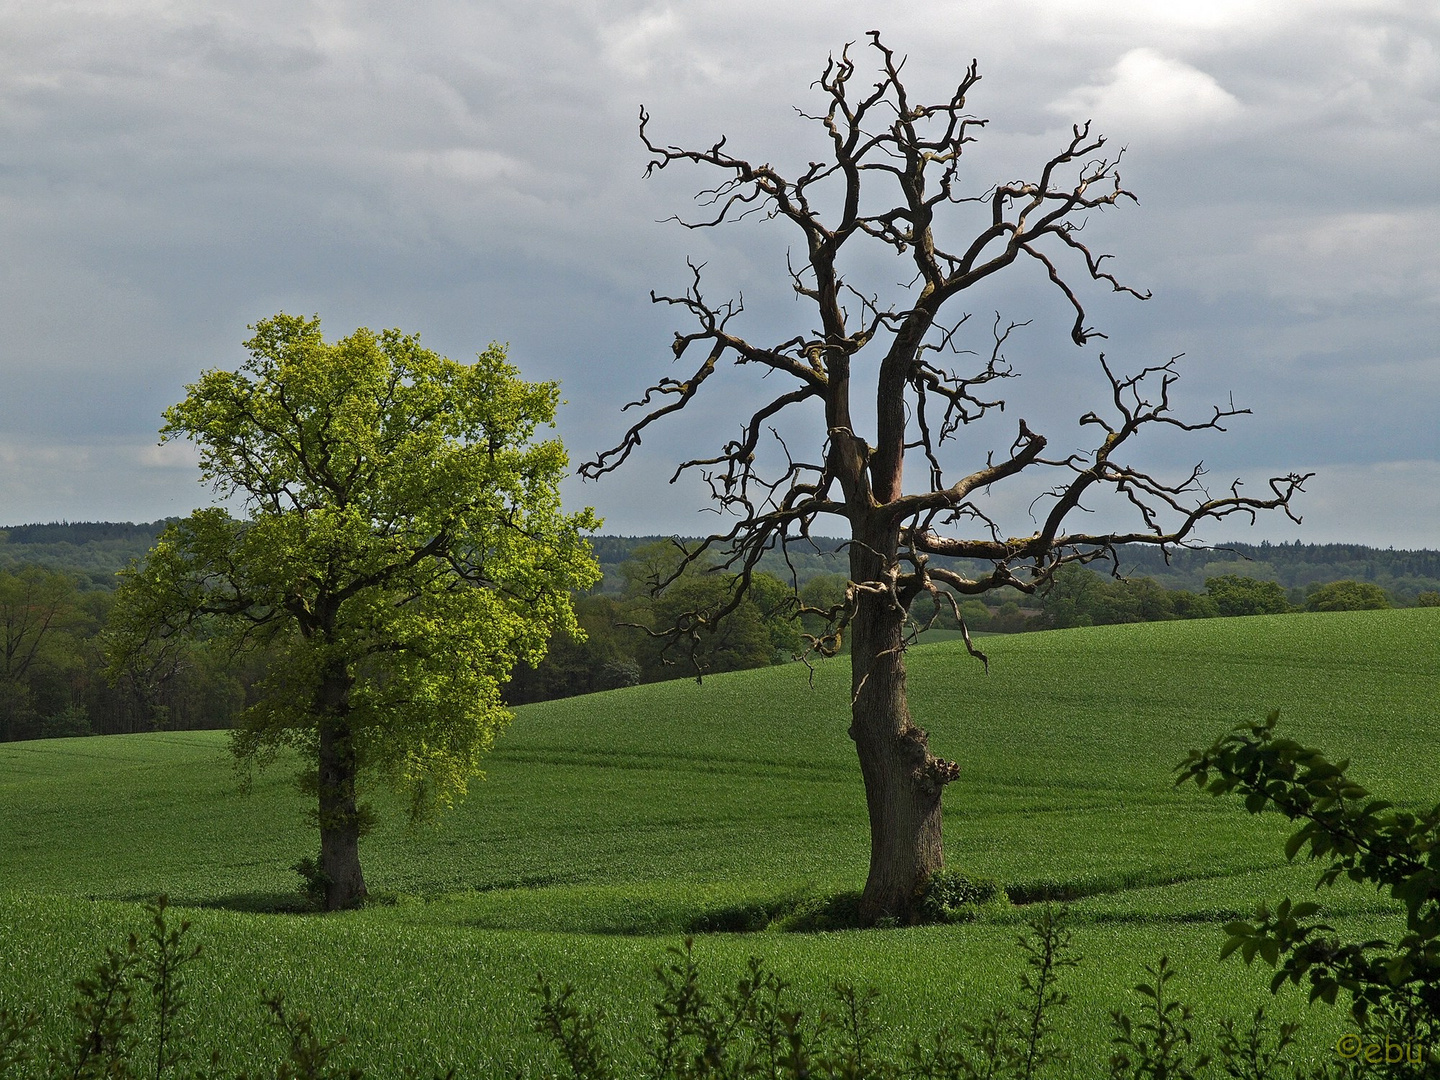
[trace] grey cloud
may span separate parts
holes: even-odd
[[[704,262],[712,295],[745,294],[747,331],[780,340],[811,322],[785,290],[783,252],[795,241],[778,222],[696,234],[656,220],[690,210],[705,173],[672,169],[645,182],[635,113],[645,103],[656,139],[695,145],[728,133],[734,152],[794,169],[824,149],[791,106],[815,107],[810,81],[848,39],[865,65],[864,32],[876,24],[908,59],[907,77],[923,96],[944,96],[973,55],[984,76],[970,103],[993,122],[974,149],[974,187],[1031,172],[1088,110],[1127,152],[1125,177],[1142,202],[1086,226],[1124,275],[1158,294],[1147,306],[1092,299],[1113,351],[1131,367],[1186,349],[1188,399],[1201,403],[1232,392],[1257,408],[1257,420],[1203,455],[1240,472],[1279,460],[1353,468],[1434,458],[1436,264],[1428,246],[1440,208],[1431,178],[1440,166],[1440,18],[1429,4],[1326,1],[1157,5],[1128,0],[1096,9],[1050,0],[1027,6],[825,2],[796,9],[750,1],[675,3],[332,3],[121,3],[87,9],[12,9],[0,14],[0,244],[7,253],[0,304],[0,435],[13,450],[46,431],[151,444],[159,413],[203,367],[237,362],[245,324],[279,309],[323,314],[330,332],[397,323],[457,357],[499,338],[533,377],[563,378],[572,402],[561,428],[577,460],[618,435],[621,405],[669,367],[674,313],[649,307],[647,291],[684,288],[686,255]],[[750,400],[742,377],[723,402],[645,444],[645,460],[577,496],[613,507],[611,528],[650,532],[646,515],[695,522],[693,490],[660,513],[649,485],[679,456],[721,443],[735,426],[723,406]],[[53,485],[39,457],[0,492],[0,518],[91,517],[107,478],[107,455],[75,451],[94,482]],[[1024,275],[976,298],[975,311],[1040,316],[1027,343],[1036,361],[1093,373],[1094,358],[1065,342],[1063,305]],[[202,496],[178,467],[135,488],[137,519]],[[1188,94],[1209,106],[1203,124],[1166,123]],[[1375,514],[1353,515],[1355,539],[1384,539]],[[1149,79],[1175,91],[1126,112]],[[1035,414],[1065,425],[1071,411],[1040,399]],[[883,259],[856,265],[884,286]],[[1318,424],[1348,433],[1327,441]]]

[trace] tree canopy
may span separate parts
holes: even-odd
[[[1306,610],[1314,612],[1368,610],[1386,609],[1392,606],[1384,590],[1374,583],[1342,580],[1318,586],[1306,596]]]
[[[416,815],[460,797],[507,718],[499,688],[517,662],[537,663],[552,632],[578,633],[569,595],[594,583],[599,573],[583,534],[600,524],[591,511],[563,513],[557,489],[568,462],[558,439],[536,440],[537,430],[553,423],[559,397],[556,383],[525,383],[495,343],[467,366],[424,349],[413,334],[363,329],[326,344],[318,321],[280,314],[256,324],[240,371],[208,370],[166,414],[161,440],[188,438],[199,447],[203,474],[220,496],[243,502],[243,521],[217,505],[169,525],[143,565],[125,571],[112,618],[112,671],[147,669],[162,680],[197,642],[270,652],[270,668],[257,701],[243,712],[233,746],[242,759],[264,761],[283,745],[307,754],[315,788],[328,907],[346,906],[365,894],[356,845],[367,815],[357,799],[357,780],[374,772],[404,790]]]

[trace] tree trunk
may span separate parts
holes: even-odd
[[[348,721],[350,678],[342,668],[323,677],[320,693],[320,709],[318,775],[318,817],[320,833],[320,868],[326,878],[325,907],[329,911],[353,907],[367,894],[359,859],[358,846],[360,823],[355,794],[357,763]]]
[[[912,722],[908,709],[903,651],[905,613],[889,596],[863,595],[851,625],[852,697],[851,737],[855,741],[865,787],[871,832],[871,855],[867,881],[861,898],[859,916],[865,925],[890,916],[906,923],[912,918],[917,889],[942,866],[941,797],[944,785],[958,776],[958,765],[930,756],[927,733]]]

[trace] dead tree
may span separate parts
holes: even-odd
[[[871,31],[880,78],[860,90],[849,48],[829,60],[816,85],[828,101],[823,114],[811,117],[828,135],[829,154],[792,178],[728,153],[724,139],[703,150],[656,144],[642,107],[639,131],[651,158],[647,172],[683,162],[712,168],[721,179],[697,198],[708,208],[700,221],[679,221],[687,228],[710,228],[756,213],[793,224],[803,241],[804,263],[792,255],[788,281],[819,325],[772,345],[756,344],[732,330],[742,305],[705,299],[697,265],[685,294],[652,296],[652,301],[688,310],[696,325],[672,342],[677,361],[698,344],[707,355],[687,378],[662,378],[632,405],[645,411],[618,444],[581,468],[593,480],[623,464],[649,425],[688,406],[725,359],[783,377],[786,386],[744,421],[741,434],[712,455],[682,462],[671,481],[697,469],[730,526],[689,548],[688,558],[716,558],[733,576],[728,601],[714,610],[691,612],[667,633],[677,642],[712,627],[739,603],[762,556],[828,533],[818,523],[830,517],[847,523],[849,582],[845,603],[825,612],[827,631],[810,639],[813,649],[832,655],[848,634],[852,668],[851,736],[857,747],[871,826],[871,858],[861,918],[908,917],[918,888],[942,865],[940,796],[961,768],[935,756],[907,708],[905,650],[913,635],[912,606],[925,597],[928,609],[1005,587],[1033,595],[1066,563],[1118,558],[1120,545],[1194,546],[1201,523],[1289,506],[1306,476],[1272,477],[1266,498],[1242,496],[1238,482],[1212,496],[1198,466],[1181,478],[1163,479],[1127,462],[1128,445],[1146,428],[1217,429],[1242,409],[1215,407],[1209,417],[1187,422],[1171,411],[1174,359],[1126,376],[1099,357],[1110,390],[1106,405],[1079,418],[1096,436],[1087,453],[1047,454],[1047,438],[1020,420],[984,458],[948,475],[941,461],[953,436],[1005,408],[993,385],[1016,374],[1003,353],[1017,325],[997,318],[973,372],[959,375],[952,366],[964,317],[946,310],[967,290],[1012,266],[1030,266],[1046,276],[1074,312],[1070,336],[1076,346],[1103,335],[1089,327],[1074,278],[1146,299],[1114,276],[1079,236],[1086,213],[1130,199],[1103,139],[1081,124],[1032,181],[999,184],[971,197],[958,177],[963,153],[986,122],[967,113],[966,97],[980,79],[973,61],[948,100],[916,104],[901,81],[902,61]],[[888,246],[915,275],[900,304],[844,280],[839,256],[848,244]],[[1045,476],[1048,487],[1022,536],[1007,531],[976,503],[978,493],[1021,474]],[[1066,531],[1073,511],[1101,490],[1120,494],[1135,516],[1129,532]],[[794,457],[775,424],[806,408],[824,411],[825,441],[809,461]],[[983,572],[966,574],[938,555],[980,560]],[[856,410],[872,405],[876,412],[860,417],[875,442],[857,435]],[[908,451],[924,462],[905,484],[903,466]],[[768,431],[775,438],[774,467],[763,465]],[[947,235],[967,210],[974,212],[956,237]]]

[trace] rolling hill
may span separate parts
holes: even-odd
[[[250,1062],[260,989],[279,989],[353,1037],[354,1060],[395,1076],[403,1065],[461,1064],[461,1075],[544,1058],[528,1020],[536,970],[573,981],[618,1020],[617,1040],[646,1023],[650,969],[684,933],[711,926],[761,926],[767,915],[860,886],[867,858],[863,797],[846,729],[847,671],[822,664],[811,687],[799,665],[639,687],[522,708],[463,806],[437,823],[410,830],[384,794],[375,796],[384,822],[361,848],[377,905],[335,917],[295,914],[293,863],[314,846],[300,797],[281,762],[242,796],[220,732],[163,733],[0,745],[0,1002],[37,1001],[62,1025],[69,986],[103,943],[136,923],[139,901],[163,890],[186,909],[209,959],[196,988],[208,1037],[239,1065]],[[1215,961],[1221,923],[1266,898],[1309,891],[1315,871],[1284,863],[1285,824],[1171,785],[1170,771],[1188,749],[1277,707],[1290,734],[1354,759],[1361,782],[1403,803],[1434,805],[1440,785],[1440,608],[1101,627],[991,639],[989,676],[953,643],[919,646],[911,654],[912,709],[938,752],[961,762],[962,779],[946,792],[946,845],[951,866],[996,879],[1020,896],[1071,895],[1077,943],[1088,959],[1075,977],[1065,1031],[1078,1061],[1104,1061],[1108,1012],[1163,951],[1178,961],[1197,1012],[1227,1016],[1266,998],[1263,973]],[[894,1039],[980,1014],[1012,995],[1019,962],[1011,945],[1024,911],[963,926],[816,934],[703,934],[696,949],[716,981],[734,976],[750,953],[762,954],[817,1008],[836,977],[880,988]],[[1362,927],[1390,917],[1375,894],[1356,888],[1321,895],[1331,919]],[[1339,1017],[1312,1014],[1317,1047]]]

